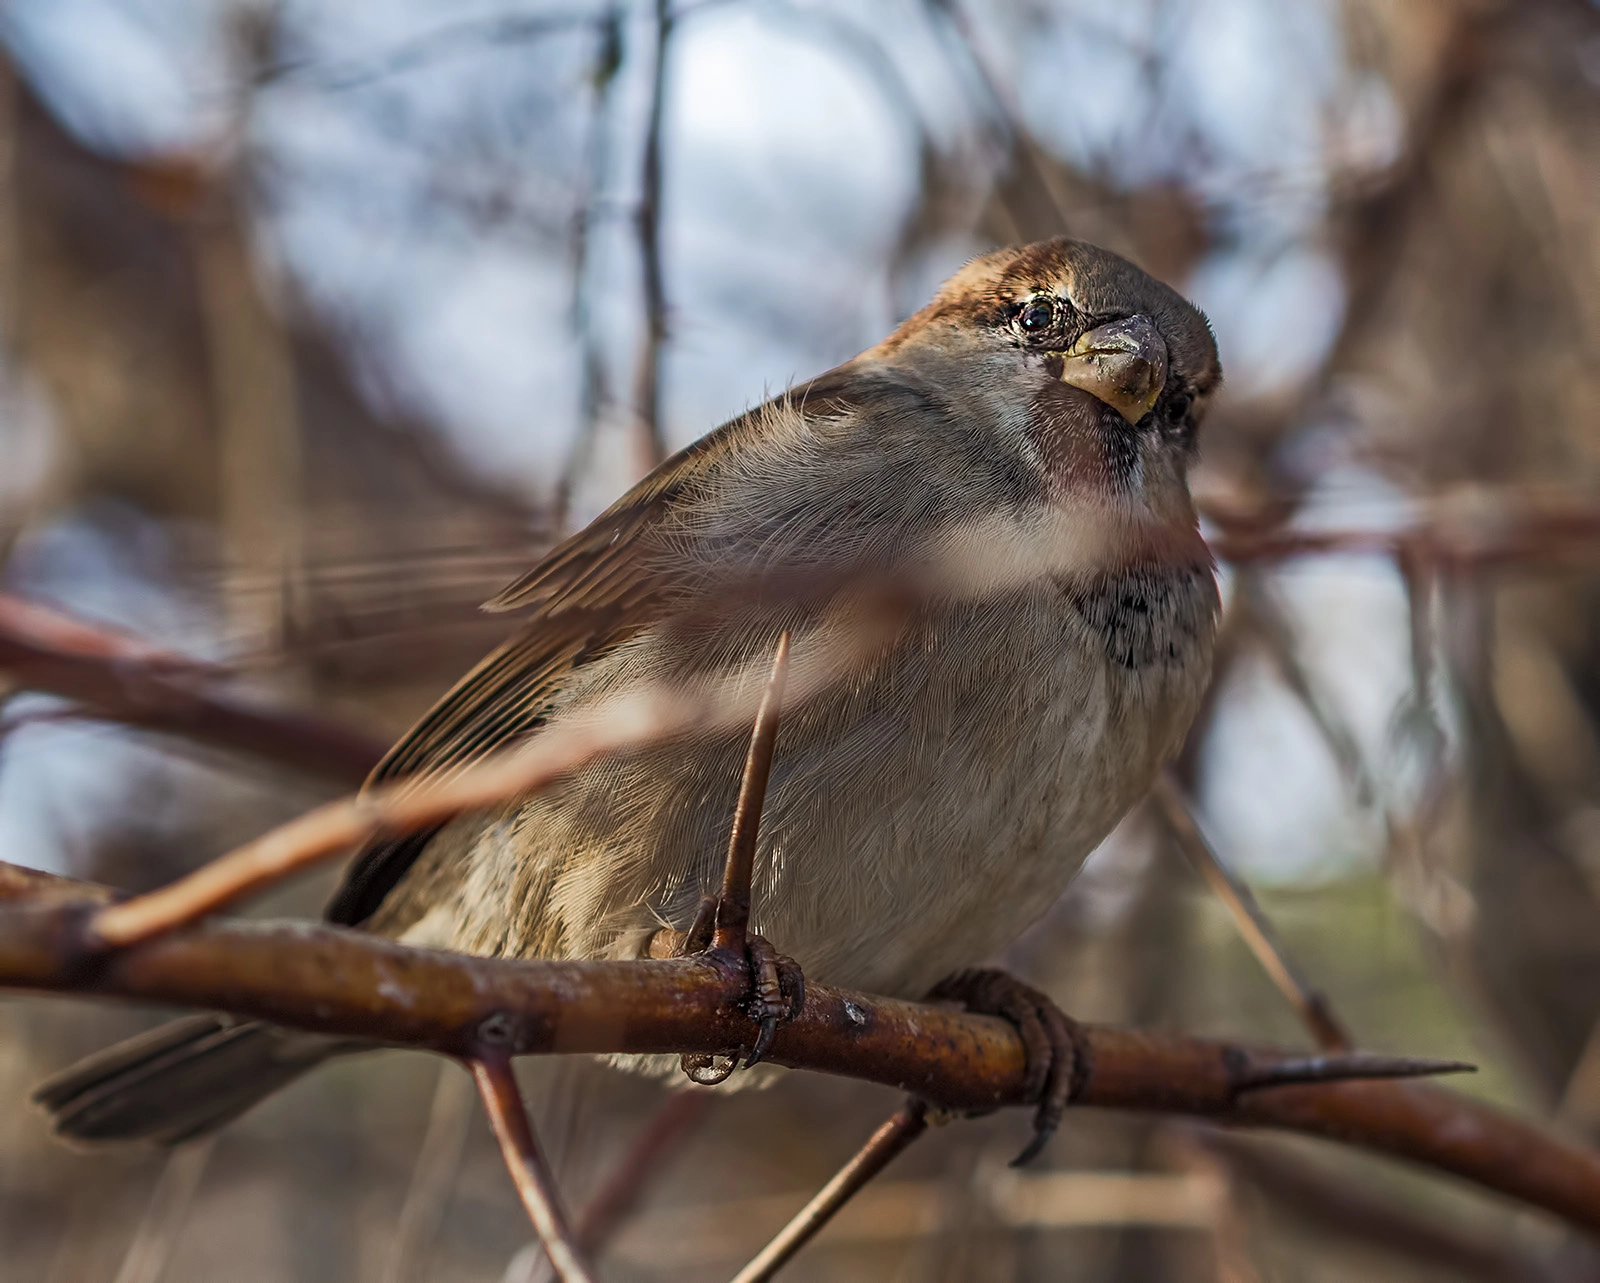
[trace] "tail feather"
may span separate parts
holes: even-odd
[[[39,1085],[32,1098],[50,1114],[55,1132],[66,1139],[91,1143],[143,1141],[172,1145],[221,1127],[338,1049],[334,1040],[216,1014],[179,1019],[88,1057]]]

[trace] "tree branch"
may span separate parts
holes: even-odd
[[[468,1062],[506,1163],[525,1208],[561,1283],[596,1283],[595,1276],[582,1260],[552,1174],[539,1148],[508,1058],[497,1052],[486,1052]]]
[[[1508,486],[1502,492],[1473,495],[1467,504],[1437,503],[1416,522],[1397,527],[1302,529],[1287,527],[1280,513],[1264,518],[1207,505],[1202,513],[1220,529],[1208,542],[1217,559],[1234,564],[1279,562],[1318,554],[1362,553],[1412,559],[1425,566],[1465,569],[1491,569],[1509,565],[1558,564],[1565,558],[1594,558],[1600,546],[1600,509],[1583,506],[1557,506],[1528,501]]]
[[[926,1106],[919,1100],[908,1101],[870,1137],[867,1143],[736,1276],[731,1283],[766,1283],[814,1237],[839,1210],[894,1159],[927,1130]]]
[[[110,955],[92,951],[83,927],[104,892],[34,873],[6,874],[12,900],[0,909],[0,986],[230,1011],[294,1027],[473,1058],[489,1043],[509,1053],[720,1053],[750,1042],[755,1028],[742,1009],[749,977],[716,957],[609,962],[511,961],[413,949],[358,932],[318,926],[208,922]],[[1194,1115],[1232,1124],[1279,1128],[1319,1135],[1449,1172],[1600,1233],[1600,1159],[1485,1105],[1429,1085],[1350,1081],[1260,1089],[1286,1070],[1312,1072],[1297,1054],[1159,1033],[1086,1026],[1083,1078],[1076,1105]],[[941,1108],[963,1111],[1024,1104],[1024,1050],[1012,1026],[991,1017],[810,985],[802,1014],[778,1031],[771,1057],[779,1063],[899,1087]],[[1398,1067],[1355,1058],[1326,1062],[1346,1075]]]

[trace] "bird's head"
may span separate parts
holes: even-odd
[[[1185,469],[1194,452],[1197,428],[1222,377],[1215,342],[1205,317],[1179,294],[1115,253],[1079,241],[1059,238],[987,254],[969,263],[942,286],[934,300],[863,357],[916,372],[955,394],[963,412],[985,419],[997,430],[1013,434],[1057,495],[1090,495],[1155,503],[1184,489]]]

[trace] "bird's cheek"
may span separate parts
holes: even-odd
[[[1117,414],[1089,393],[1054,379],[1037,391],[1030,408],[1029,431],[1051,485],[1066,494],[1107,494],[1124,489],[1137,466],[1137,432]]]

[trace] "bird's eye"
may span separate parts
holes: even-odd
[[[1181,424],[1187,416],[1192,404],[1192,396],[1180,392],[1171,397],[1168,401],[1165,408],[1165,416],[1171,424]]]
[[[1017,317],[1017,325],[1025,334],[1036,335],[1049,329],[1055,320],[1055,307],[1049,298],[1036,298],[1031,300],[1022,308]]]

